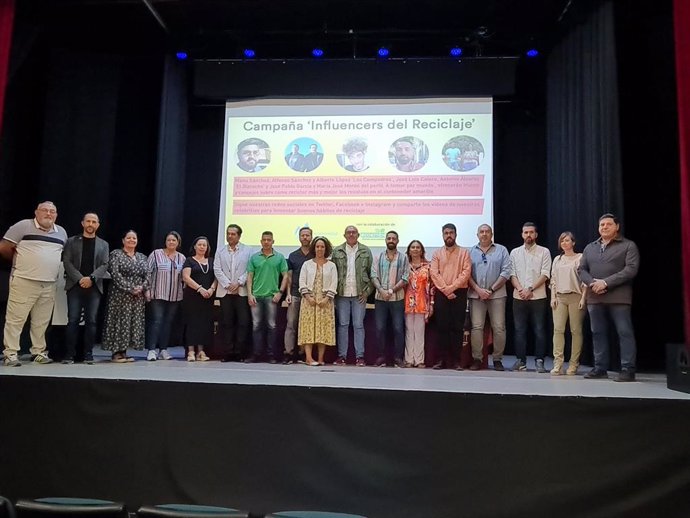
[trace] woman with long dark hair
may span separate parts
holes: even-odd
[[[217,284],[213,269],[213,260],[208,237],[200,236],[194,239],[190,253],[183,266],[182,275],[185,285],[182,303],[182,310],[185,327],[185,342],[187,346],[187,361],[208,361],[209,359],[203,347],[210,345],[213,339],[213,311],[214,295]]]

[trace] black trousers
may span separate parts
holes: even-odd
[[[247,296],[234,295],[228,294],[220,299],[224,344],[226,349],[225,355],[240,358],[245,357],[249,351],[249,338],[251,330],[251,314]]]
[[[454,367],[459,360],[460,351],[463,334],[467,301],[467,289],[459,289],[454,292],[457,298],[449,299],[439,291],[436,292],[434,309],[434,318],[436,322],[438,359],[447,367]]]

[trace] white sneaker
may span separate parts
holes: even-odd
[[[147,356],[147,361],[156,361],[157,359],[157,355],[155,350],[149,350]]]
[[[159,359],[166,360],[172,360],[173,358],[171,354],[166,350],[168,349],[161,349],[159,355]]]

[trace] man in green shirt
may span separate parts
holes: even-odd
[[[275,333],[277,309],[283,294],[288,288],[287,261],[281,253],[273,250],[274,239],[272,231],[264,231],[261,237],[261,251],[251,256],[247,268],[247,280],[248,302],[251,309],[253,324],[253,355],[245,361],[249,364],[259,360],[266,345],[269,362],[276,363],[275,354],[276,332]]]

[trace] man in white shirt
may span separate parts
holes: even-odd
[[[514,288],[513,295],[513,311],[515,334],[515,352],[517,359],[512,369],[514,371],[526,371],[527,339],[528,329],[531,325],[534,337],[535,345],[534,349],[536,370],[540,373],[545,373],[544,361],[547,339],[545,321],[549,306],[546,289],[546,284],[549,278],[552,262],[549,250],[536,244],[538,234],[536,225],[531,222],[525,222],[522,227],[522,236],[524,245],[512,250],[510,254],[510,268],[511,282]]]

